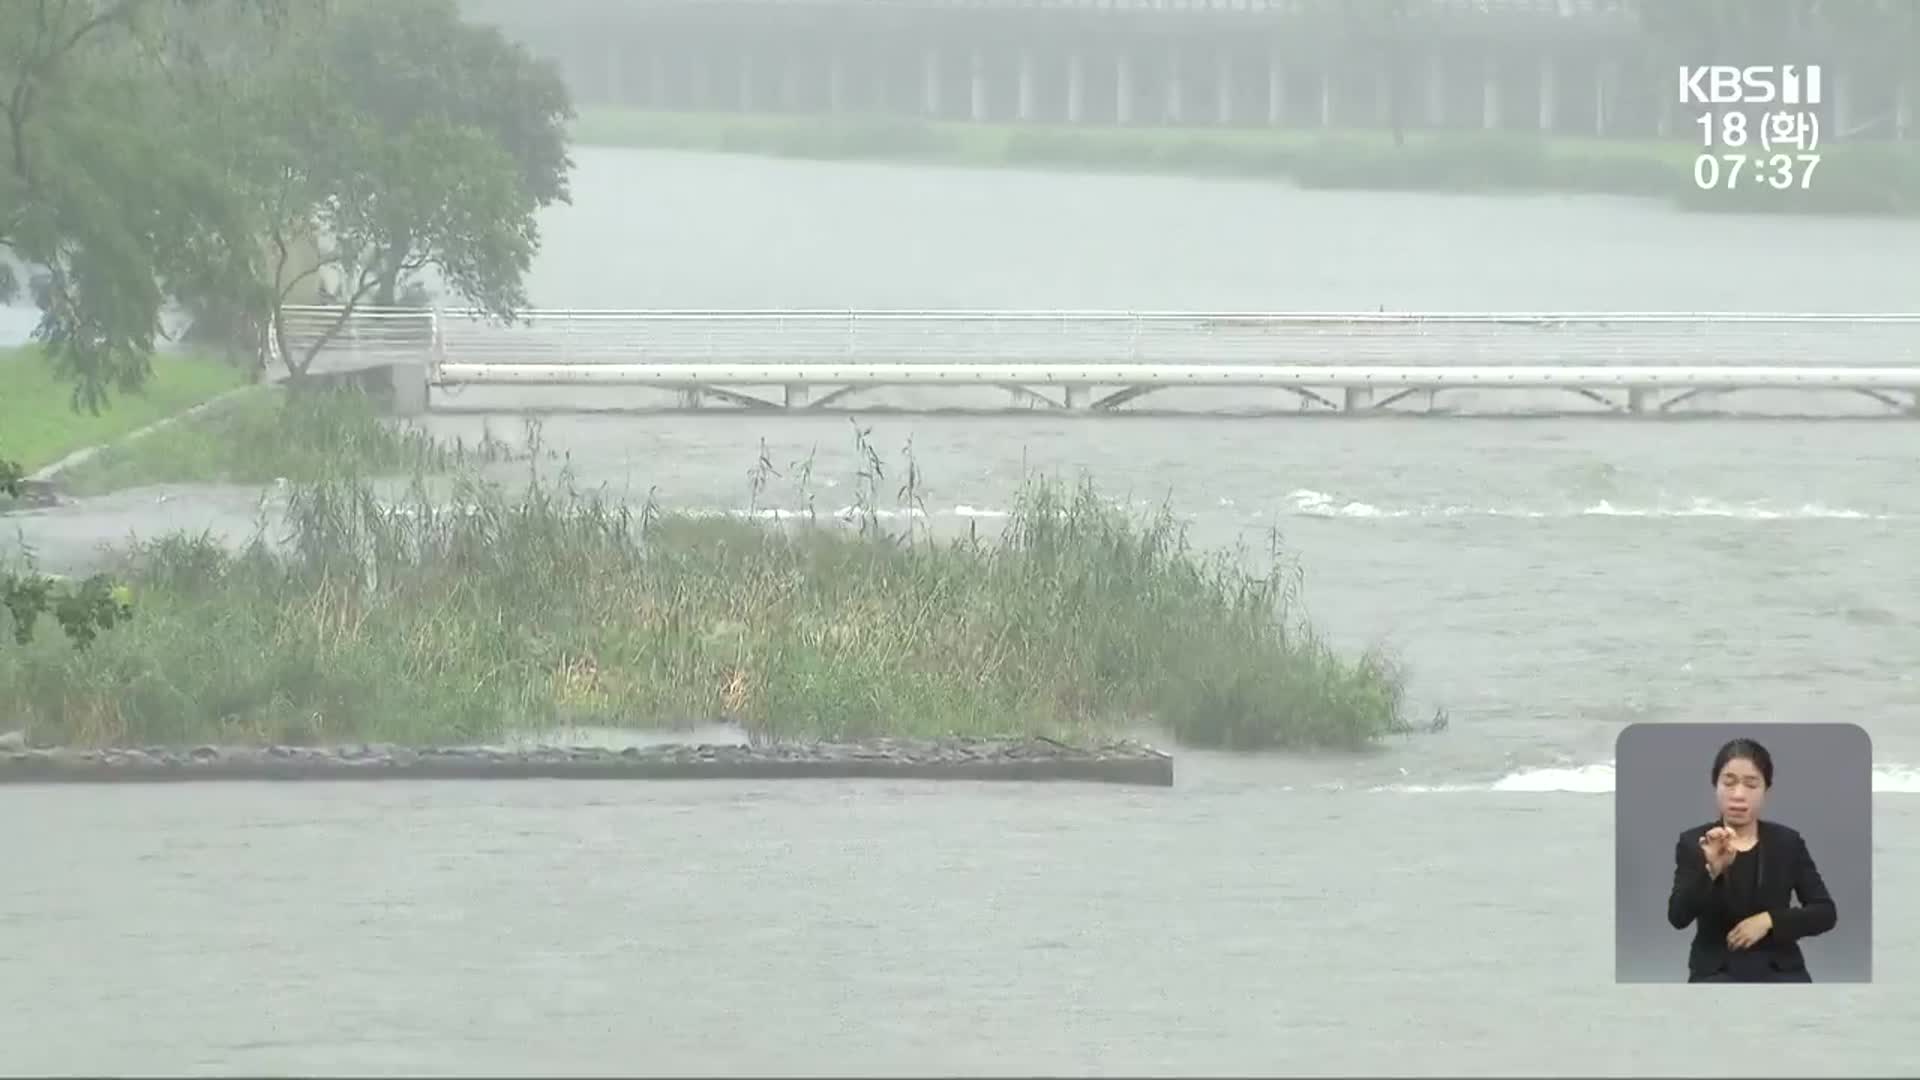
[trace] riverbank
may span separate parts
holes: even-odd
[[[54,371],[36,346],[0,349],[0,459],[14,460],[29,474],[86,447],[107,443],[241,387],[248,381],[245,371],[223,361],[189,355],[157,354],[152,358],[152,376],[140,392],[113,391],[108,404],[97,414],[73,408],[74,384]]]
[[[1144,730],[1164,731],[1184,745],[1245,749],[1365,746],[1404,730],[1400,672],[1384,656],[1338,654],[1293,608],[1293,568],[1276,557],[1261,567],[1194,550],[1171,512],[1135,520],[1092,490],[1031,478],[997,539],[933,540],[910,514],[904,532],[890,532],[875,457],[865,458],[852,515],[818,521],[696,516],[630,508],[536,477],[510,490],[464,474],[438,481],[420,475],[398,499],[355,477],[288,484],[283,519],[238,553],[205,536],[170,535],[125,549],[109,568],[131,588],[136,616],[80,653],[53,634],[0,653],[0,695],[33,744],[67,746],[312,745],[360,741],[426,746],[488,743],[510,735],[582,726],[676,730],[714,721],[739,726],[756,742],[801,743],[910,738],[1047,736],[1072,744]],[[913,463],[892,470],[909,481],[904,503],[912,506]]]
[[[137,439],[109,444],[59,474],[52,484],[62,493],[93,495],[151,484],[174,483],[266,484],[313,481],[332,476],[439,473],[467,464],[485,465],[509,458],[508,446],[488,434],[475,444],[437,442],[415,426],[394,422],[368,394],[324,386],[298,393],[281,384],[248,388],[195,415],[188,416]]]
[[[1920,215],[1920,146],[1859,143],[1827,147],[1807,189],[1777,190],[1751,182],[1702,191],[1694,181],[1694,163],[1701,151],[1692,141],[1612,140],[1471,132],[1408,135],[1399,147],[1386,132],[1191,128],[1110,128],[932,122],[893,118],[671,113],[587,106],[574,125],[573,139],[585,145],[750,154],[811,159],[937,162],[982,167],[1014,167],[1266,179],[1315,188],[1392,191],[1577,193],[1653,197],[1699,211]]]
[[[893,779],[988,781],[1082,781],[1166,787],[1173,784],[1173,758],[1142,744],[1124,741],[1073,746],[1040,740],[879,740],[863,743],[760,746],[669,745],[640,748],[539,747],[516,749],[489,747],[412,748],[395,746],[154,748],[98,750],[20,749],[0,754],[0,783],[125,783],[462,779],[660,780]]]

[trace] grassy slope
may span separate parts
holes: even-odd
[[[244,384],[245,374],[224,362],[169,355],[154,356],[152,379],[140,393],[116,393],[98,416],[72,409],[72,385],[54,371],[35,347],[0,350],[0,457],[10,458],[30,472],[87,446],[108,442]]]
[[[252,484],[321,479],[344,471],[367,475],[444,470],[461,461],[495,461],[503,457],[505,448],[490,438],[477,447],[439,444],[418,429],[388,422],[368,397],[354,393],[318,393],[306,407],[288,408],[287,390],[277,386],[252,389],[211,410],[164,429],[134,443],[109,447],[63,475],[64,486],[77,493],[92,494],[149,484],[200,482]]]

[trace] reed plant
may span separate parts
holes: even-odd
[[[408,744],[470,743],[567,726],[678,728],[721,721],[739,724],[752,740],[855,740],[872,736],[1042,735],[1067,741],[1156,729],[1191,747],[1359,749],[1402,730],[1402,675],[1384,654],[1342,655],[1300,613],[1297,571],[1275,544],[1266,552],[1199,552],[1169,506],[1144,516],[1116,507],[1089,482],[1028,475],[997,535],[935,535],[914,513],[925,487],[917,462],[887,463],[856,426],[860,465],[848,513],[767,519],[754,513],[769,481],[763,452],[746,513],[702,514],[627,503],[530,469],[525,481],[486,480],[470,467],[438,480],[421,471],[398,488],[344,470],[288,483],[284,521],[235,551],[206,536],[171,535],[124,548],[111,569],[131,590],[137,615],[81,652],[51,634],[0,654],[0,700],[34,740],[71,745],[388,742]],[[811,506],[811,466],[794,470],[796,505]]]

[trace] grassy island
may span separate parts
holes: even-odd
[[[131,588],[136,617],[79,651],[55,633],[0,652],[0,699],[34,742],[78,746],[330,744],[353,741],[456,745],[571,724],[664,728],[731,720],[761,741],[1040,735],[1081,741],[1154,726],[1200,748],[1361,748],[1403,729],[1401,677],[1381,655],[1342,656],[1299,617],[1291,569],[1276,554],[1257,569],[1242,554],[1197,552],[1170,511],[1144,518],[1115,509],[1090,486],[1030,476],[998,537],[929,538],[920,524],[896,534],[875,510],[882,471],[866,445],[852,520],[699,516],[624,505],[559,479],[488,483],[463,465],[434,480],[416,455],[411,486],[346,469],[288,480],[286,521],[238,552],[193,534],[158,537],[119,552],[113,572]],[[318,426],[359,407],[320,399],[288,404]],[[169,439],[216,430],[196,417]]]
[[[1269,179],[1311,188],[1396,191],[1577,193],[1654,197],[1701,211],[1908,215],[1920,213],[1920,145],[1864,142],[1822,147],[1822,160],[1805,189],[1775,190],[1744,176],[1738,185],[1701,191],[1694,179],[1694,162],[1702,151],[1693,141],[1609,139],[1478,132],[1408,132],[1399,146],[1386,131],[1180,127],[1083,127],[936,122],[884,117],[675,113],[587,106],[573,125],[574,138],[585,145],[694,150],[812,159],[922,161],[988,167],[1017,167]]]

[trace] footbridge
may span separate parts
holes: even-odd
[[[385,369],[399,411],[557,409],[566,411],[696,409],[722,412],[919,411],[1025,408],[1095,415],[1134,411],[1272,412],[1361,415],[1599,412],[1626,415],[1920,415],[1920,314],[1718,313],[1244,313],[942,310],[532,310],[503,323],[470,311],[308,308],[288,309],[268,366],[277,366],[279,344],[323,373]]]

